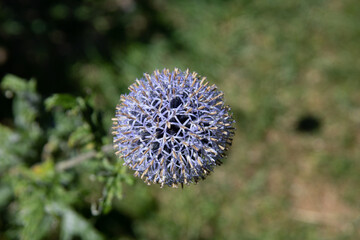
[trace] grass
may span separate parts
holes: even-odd
[[[360,124],[360,27],[360,3],[354,0],[336,1],[283,1],[208,1],[195,1],[157,1],[157,7],[163,9],[165,20],[170,22],[176,29],[172,40],[167,39],[160,35],[151,40],[151,45],[135,44],[124,52],[119,51],[114,60],[122,70],[120,76],[110,71],[101,71],[108,66],[96,63],[91,67],[103,82],[98,91],[99,99],[109,106],[109,117],[112,113],[113,101],[106,93],[109,85],[117,87],[110,90],[117,96],[124,91],[124,87],[145,72],[150,72],[157,68],[189,68],[202,74],[224,91],[227,103],[232,107],[237,129],[233,145],[223,166],[216,168],[214,173],[204,182],[182,189],[161,189],[157,186],[147,186],[138,180],[135,185],[126,188],[124,198],[116,206],[133,219],[132,226],[135,236],[141,239],[247,239],[251,240],[308,239],[360,239],[360,193],[357,189],[360,182]],[[296,130],[298,122],[309,115],[319,123],[318,130],[303,132]],[[78,71],[84,83],[96,84],[87,71]]]

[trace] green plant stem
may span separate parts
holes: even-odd
[[[56,171],[63,171],[71,168],[85,161],[94,157],[95,157],[98,152],[94,150],[92,150],[92,151],[84,153],[72,158],[57,163],[55,167]],[[107,144],[109,145],[104,145],[101,149],[101,151],[105,153],[109,153],[114,150],[112,144]]]

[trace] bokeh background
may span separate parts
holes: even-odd
[[[46,149],[60,142],[65,145],[51,158],[54,164],[64,159],[61,149],[71,148],[68,137],[72,130],[66,130],[66,123],[57,131],[50,131],[54,124],[46,110],[41,110],[33,120],[43,132],[34,138],[41,140],[30,143],[32,128],[23,128],[23,142],[10,138],[17,129],[15,99],[10,91],[3,88],[0,98],[1,145],[0,162],[9,162],[4,150],[9,142],[18,141],[19,150],[6,147],[17,160],[0,170],[0,239],[35,239],[34,232],[39,233],[39,239],[242,239],[250,240],[307,239],[360,239],[360,2],[356,0],[253,0],[142,1],[138,0],[62,0],[2,0],[0,4],[0,79],[10,73],[25,79],[36,78],[39,99],[45,99],[57,92],[92,99],[93,108],[102,114],[105,135],[97,143],[111,142],[111,118],[120,95],[127,92],[127,86],[146,72],[166,68],[189,69],[205,76],[225,93],[226,103],[231,106],[236,124],[236,134],[227,159],[204,182],[178,189],[149,186],[134,178],[132,184],[123,183],[122,198],[115,198],[110,213],[93,216],[90,211],[92,203],[101,196],[102,185],[91,179],[98,170],[95,159],[68,170],[61,183],[62,191],[56,198],[71,206],[71,212],[61,213],[62,209],[42,210],[43,218],[37,219],[35,214],[50,197],[43,189],[58,189],[43,174]],[[27,179],[13,181],[20,170],[42,175],[29,191]],[[79,233],[65,224],[66,217],[82,223],[88,233]],[[82,150],[71,152],[71,156],[96,148],[91,139],[75,146]],[[39,224],[33,228],[26,225],[38,220]],[[52,220],[46,225],[47,217]]]

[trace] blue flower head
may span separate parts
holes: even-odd
[[[126,95],[122,95],[116,109],[116,115],[113,119],[113,140],[117,155],[124,160],[124,164],[135,171],[135,176],[139,176],[147,183],[157,183],[173,187],[198,181],[205,178],[216,166],[221,164],[221,158],[225,157],[225,152],[232,141],[234,121],[229,113],[230,108],[224,104],[223,94],[215,85],[211,85],[207,82],[205,77],[200,77],[196,72],[190,73],[188,69],[184,72],[176,68],[171,72],[165,68],[161,73],[158,69],[152,75],[146,74],[129,87],[130,93]]]

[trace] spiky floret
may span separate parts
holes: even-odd
[[[225,157],[225,152],[232,141],[234,121],[229,113],[229,107],[224,105],[223,94],[214,84],[210,86],[205,77],[201,78],[196,72],[190,73],[188,69],[184,72],[176,68],[171,73],[167,68],[161,72],[157,69],[152,75],[146,74],[129,87],[130,93],[126,95],[122,95],[116,109],[116,115],[113,119],[113,140],[117,155],[124,160],[127,166],[135,171],[135,176],[140,176],[147,184],[154,183],[175,187],[179,184],[188,184],[203,179],[213,170],[214,166],[221,164],[221,158]]]

